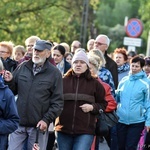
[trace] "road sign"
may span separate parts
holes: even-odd
[[[130,51],[136,51],[136,47],[134,46],[128,46],[127,50]]]
[[[141,21],[139,19],[133,18],[129,20],[126,27],[126,34],[130,37],[135,37],[133,38],[139,37],[142,33],[143,29],[143,25]]]
[[[129,46],[141,47],[142,43],[142,39],[140,38],[136,38],[124,37],[124,39],[123,44]]]

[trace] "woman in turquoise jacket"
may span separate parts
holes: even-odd
[[[146,74],[142,69],[145,63],[145,60],[137,56],[132,59],[131,58],[129,76],[124,77],[120,82],[116,93],[117,99],[118,104],[117,113],[119,117],[119,122],[117,126],[119,150],[135,150],[137,149],[137,145],[140,138],[140,135],[145,125],[147,129],[148,132],[150,129],[150,80],[148,79],[147,78]]]

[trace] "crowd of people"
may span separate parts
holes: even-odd
[[[90,39],[87,43],[87,49],[82,48],[82,44],[79,40],[74,40],[71,45],[64,42],[60,43],[52,42],[48,40],[41,39],[37,36],[30,36],[25,41],[25,47],[22,45],[16,45],[9,41],[4,41],[0,42],[0,111],[1,118],[0,133],[0,150],[54,150],[56,147],[60,150],[99,150],[99,146],[104,139],[106,140],[110,150],[137,150],[138,143],[142,132],[145,128],[149,133],[150,127],[150,58],[133,51],[128,51],[123,47],[119,47],[115,49],[112,55],[108,54],[110,40],[107,35],[101,34],[94,39]],[[106,112],[116,111],[119,118],[118,123],[113,127],[109,129],[109,133],[106,137],[95,135],[95,128],[100,109]],[[37,128],[39,129],[38,135]]]

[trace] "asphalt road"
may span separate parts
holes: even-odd
[[[108,146],[107,145],[106,140],[105,142],[105,139],[103,143],[100,143],[100,145],[99,150],[110,150]]]

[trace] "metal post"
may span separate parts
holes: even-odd
[[[87,31],[88,17],[88,12],[89,4],[89,0],[84,0],[83,5],[82,19],[80,31],[80,41],[83,47],[86,47],[86,41]]]
[[[149,31],[147,43],[147,47],[146,56],[150,56],[150,31]]]

